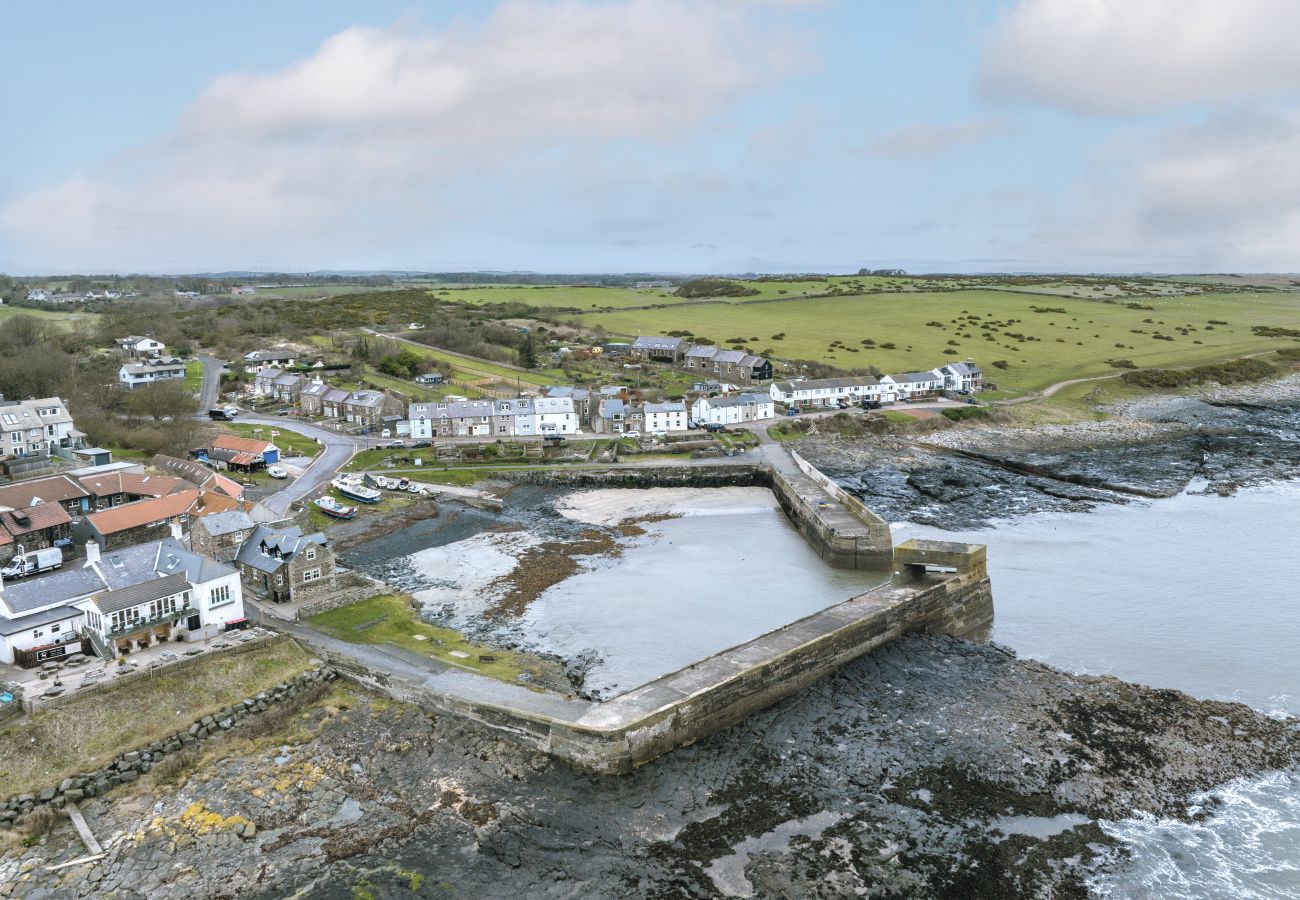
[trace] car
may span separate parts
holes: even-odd
[[[396,440],[390,441],[382,445],[385,448],[389,448],[393,449],[398,448],[404,448],[405,444],[403,440],[398,439]]]
[[[431,448],[433,445],[431,441],[427,440],[419,440],[414,442],[409,446],[413,449]]]
[[[861,406],[864,409],[881,409],[884,405],[878,400],[872,400],[870,399],[862,401]]]
[[[653,436],[661,438],[666,438],[668,435],[668,431],[665,429],[656,429],[651,432]]]
[[[278,466],[269,466],[266,471],[271,478],[280,479],[284,479],[288,478],[288,474],[286,470]]]
[[[715,433],[724,431],[727,427],[725,425],[718,423],[709,423],[705,425],[706,432]]]

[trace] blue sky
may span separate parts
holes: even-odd
[[[856,0],[557,0],[166,4],[129,2],[5,5],[0,11],[0,52],[9,75],[0,92],[11,138],[0,144],[0,272],[362,269],[731,272],[853,270],[898,265],[913,271],[1296,271],[1300,266],[1300,58],[1289,45],[1300,28],[1300,5],[1287,0],[958,0],[901,4]]]

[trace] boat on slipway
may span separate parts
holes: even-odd
[[[339,475],[331,481],[331,486],[344,497],[357,502],[367,504],[378,503],[382,497],[381,491],[366,485],[359,475]]]
[[[347,506],[328,496],[324,496],[313,501],[315,506],[328,516],[338,519],[353,519],[357,514],[358,508],[354,506]]]

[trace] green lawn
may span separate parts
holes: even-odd
[[[186,363],[184,383],[186,388],[192,392],[197,394],[201,392],[203,379],[203,364],[197,360],[192,360]]]
[[[4,321],[17,316],[25,315],[44,320],[54,324],[65,326],[80,320],[93,320],[98,314],[84,311],[68,312],[57,312],[4,305],[0,307],[0,322]]]
[[[801,299],[771,303],[743,302],[583,315],[583,323],[625,334],[659,334],[682,329],[717,342],[741,336],[751,349],[778,358],[820,360],[845,369],[875,366],[886,372],[922,370],[969,357],[980,363],[988,379],[1007,389],[1036,389],[1058,381],[1114,372],[1105,359],[1126,357],[1142,367],[1202,364],[1295,344],[1290,338],[1261,338],[1251,334],[1251,325],[1295,326],[1300,317],[1300,293],[1276,292],[1199,294],[1134,298],[1154,310],[1060,296],[1047,297],[1008,291],[964,290]],[[1034,306],[1066,312],[1034,313]],[[1006,360],[1006,369],[994,367],[995,360]],[[1210,325],[1210,320],[1227,321],[1227,325]],[[862,345],[869,338],[876,346]]]
[[[390,645],[431,657],[451,666],[475,672],[507,682],[516,683],[520,674],[541,672],[541,662],[524,654],[487,648],[471,643],[458,631],[429,624],[419,619],[409,599],[392,595],[383,595],[311,617],[306,621],[312,626],[333,637],[353,643]]]
[[[314,439],[299,434],[286,428],[274,429],[270,427],[250,424],[229,424],[224,427],[232,433],[245,437],[271,441],[281,449],[283,456],[315,456],[319,450],[319,446]],[[278,430],[278,434],[271,436],[271,430]]]
[[[514,369],[483,360],[471,360],[431,347],[414,342],[400,344],[405,349],[409,349],[428,358],[448,363],[454,368],[453,377],[468,381],[475,381],[483,379],[493,379],[502,380],[514,387],[517,383],[526,388],[554,384],[558,378],[563,378],[562,373],[557,370],[536,370],[526,371]]]

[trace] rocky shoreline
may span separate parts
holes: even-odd
[[[1300,375],[1261,385],[1217,389],[1192,396],[1156,396],[1112,407],[1107,420],[1027,428],[980,426],[948,430],[911,441],[894,436],[845,439],[817,434],[799,441],[799,452],[890,521],[908,521],[954,530],[976,530],[993,520],[1041,512],[1077,512],[1138,499],[1168,497],[1189,489],[1226,495],[1246,486],[1300,476]]]
[[[1080,897],[1091,875],[1122,862],[1123,853],[1097,823],[1143,812],[1187,820],[1191,795],[1236,777],[1300,762],[1300,729],[1246,708],[1101,678],[1067,675],[999,649],[941,637],[909,637],[861,660],[751,719],[620,779],[586,776],[478,729],[345,689],[297,715],[285,734],[210,755],[198,769],[167,785],[142,776],[122,799],[86,799],[81,808],[109,855],[98,864],[46,869],[85,853],[69,825],[60,826],[31,848],[11,851],[0,865],[3,896],[162,898],[179,897],[520,896]]]

